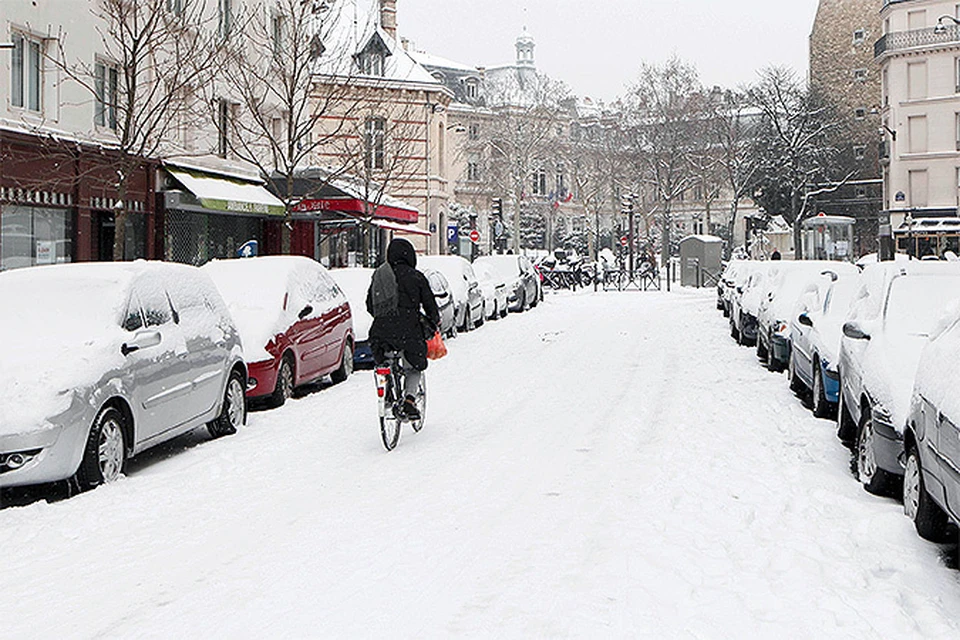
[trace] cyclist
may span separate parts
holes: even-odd
[[[397,296],[397,308],[395,313],[376,315],[373,309],[373,283],[368,290],[366,304],[368,312],[375,317],[368,335],[375,362],[379,365],[385,361],[385,351],[397,351],[401,353],[404,373],[404,401],[400,407],[404,418],[413,421],[421,419],[413,397],[420,383],[421,374],[427,367],[427,351],[426,340],[434,334],[440,322],[439,310],[433,293],[425,276],[416,269],[416,253],[412,244],[403,238],[394,238],[387,248],[387,262],[392,268],[396,278]]]

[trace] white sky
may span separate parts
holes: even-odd
[[[490,66],[514,61],[514,43],[525,24],[537,42],[536,59],[538,68],[555,78],[567,82],[575,93],[607,99],[620,95],[637,76],[642,61],[659,62],[675,53],[698,67],[703,84],[732,87],[751,82],[760,68],[773,64],[787,65],[805,77],[808,65],[808,40],[818,0],[398,0],[399,33],[411,39],[418,49],[470,65]]]

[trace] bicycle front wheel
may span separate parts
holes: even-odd
[[[384,404],[380,417],[380,424],[382,440],[385,447],[388,451],[392,451],[396,446],[398,442],[400,432],[401,422],[394,409],[395,402],[398,396],[394,388],[393,375],[387,377],[385,392],[383,400]]]
[[[426,383],[426,374],[422,373],[416,396],[416,405],[420,414],[420,420],[412,421],[411,424],[415,432],[419,432],[422,428],[425,421],[427,408]]]

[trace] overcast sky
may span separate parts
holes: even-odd
[[[539,70],[567,83],[575,93],[608,100],[624,93],[625,87],[635,80],[642,61],[659,62],[675,54],[697,66],[703,83],[731,88],[753,81],[759,68],[773,64],[790,66],[805,78],[808,65],[808,40],[818,0],[397,0],[399,32],[413,41],[418,49],[473,66],[490,66],[514,61],[514,43],[525,25],[536,41],[536,60]]]

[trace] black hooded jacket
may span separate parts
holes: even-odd
[[[416,269],[416,251],[409,241],[396,237],[390,243],[387,250],[387,261],[392,267],[397,280],[398,294],[398,312],[396,316],[374,318],[369,334],[376,357],[377,345],[406,351],[409,361],[418,366],[410,356],[423,356],[422,363],[426,367],[426,337],[420,319],[420,306],[434,329],[439,326],[440,319],[439,310],[433,293],[425,276]],[[368,311],[373,316],[371,291],[368,289],[366,305]]]

